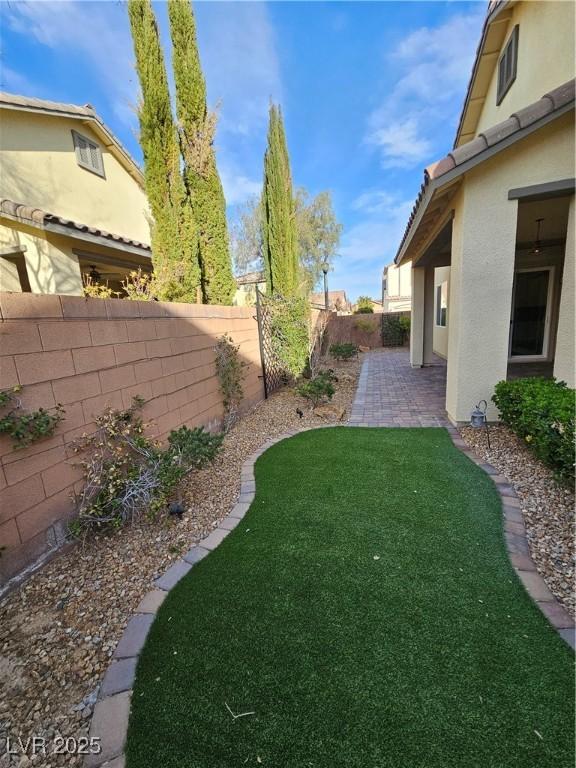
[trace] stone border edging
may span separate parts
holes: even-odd
[[[169,591],[201,560],[217,547],[240,522],[248,510],[255,496],[254,464],[259,457],[276,443],[304,432],[348,425],[337,423],[291,430],[267,441],[243,463],[241,471],[241,485],[238,499],[230,512],[209,535],[168,568],[166,572],[154,581],[154,588],[144,596],[128,623],[114,653],[101,685],[90,728],[90,737],[100,737],[101,754],[88,755],[84,762],[85,768],[125,768],[124,750],[128,727],[132,690],[138,658],[156,614]],[[445,427],[456,447],[490,476],[500,494],[503,511],[505,540],[508,554],[513,567],[529,595],[564,641],[575,649],[575,625],[571,617],[551,592],[538,572],[530,554],[520,502],[512,486],[493,466],[480,460],[463,440],[455,426]]]

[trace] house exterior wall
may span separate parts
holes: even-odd
[[[0,435],[0,545],[6,547],[0,559],[0,585],[62,541],[66,522],[74,515],[71,494],[80,487],[81,472],[69,462],[74,458],[70,442],[95,428],[94,418],[107,407],[126,408],[136,394],[144,398],[143,420],[154,423],[150,433],[162,440],[178,426],[217,426],[223,414],[222,396],[215,368],[215,340],[229,332],[245,364],[243,409],[263,398],[257,323],[250,308],[93,299],[65,296],[1,293],[0,298],[0,390],[22,385],[19,396],[25,409],[49,408],[61,402],[66,412],[54,435],[15,451],[8,436]]]
[[[481,399],[489,401],[496,383],[506,377],[511,303],[516,244],[517,202],[506,199],[509,189],[564,179],[574,175],[574,137],[573,114],[567,114],[467,173],[462,189],[454,200],[455,215],[453,225],[451,274],[449,300],[450,314],[450,332],[448,341],[447,412],[454,422],[467,422],[472,407]],[[566,344],[563,329],[559,336],[561,342],[557,350],[557,359],[564,359]],[[498,415],[495,406],[489,404],[488,417],[494,420]]]
[[[0,152],[2,163],[1,196],[26,205],[34,206],[68,219],[145,243],[150,243],[148,208],[145,192],[114,155],[105,147],[88,122],[60,116],[45,115],[24,111],[2,109],[2,130],[0,134]],[[71,130],[76,131],[98,144],[102,152],[105,174],[104,178],[78,165]]]
[[[434,353],[444,358],[447,358],[448,352],[448,338],[450,318],[450,307],[448,301],[447,322],[446,326],[440,326],[436,325],[436,312],[437,288],[445,282],[448,284],[448,296],[450,289],[450,267],[435,268],[434,289],[435,304],[434,319],[433,346]]]
[[[411,305],[412,286],[411,288],[412,275],[411,262],[405,262],[399,266],[392,264],[386,267],[384,273],[384,277],[386,280],[386,289],[383,293],[383,312],[410,311]]]
[[[549,91],[574,78],[575,22],[575,3],[555,0],[535,0],[531,2],[518,2],[512,6],[512,15],[509,21],[503,44],[505,46],[515,25],[519,25],[517,68],[516,78],[501,103],[497,106],[498,63],[497,59],[476,130],[476,134],[506,119],[514,112],[536,101]]]
[[[575,329],[576,325],[575,309],[576,301],[576,290],[575,286],[576,278],[575,238],[576,226],[575,197],[573,196],[570,203],[561,295],[559,313],[556,343],[556,351],[554,369],[554,376],[564,381],[571,387],[576,387]]]

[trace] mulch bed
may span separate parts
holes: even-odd
[[[273,395],[242,418],[226,436],[222,451],[212,466],[190,475],[182,494],[187,510],[181,521],[164,516],[154,522],[144,521],[111,535],[99,536],[57,557],[0,602],[0,756],[0,768],[29,765],[47,767],[80,765],[83,757],[67,755],[34,758],[28,763],[20,763],[20,757],[5,754],[5,738],[26,739],[34,735],[52,740],[56,734],[78,738],[87,734],[98,687],[125,626],[143,596],[150,590],[152,582],[189,548],[207,535],[230,510],[239,493],[241,467],[244,460],[268,439],[295,428],[334,422],[336,417],[328,415],[324,420],[313,414],[307,403],[289,388]],[[343,363],[326,361],[339,378],[332,404],[344,410],[341,420],[346,422],[354,394],[362,359]],[[304,413],[301,418],[296,411],[297,407]]]
[[[479,456],[494,466],[513,486],[521,502],[531,554],[539,572],[552,592],[572,616],[576,618],[576,598],[574,590],[575,559],[574,542],[574,519],[575,497],[572,489],[557,482],[552,472],[542,464],[522,441],[506,426],[490,427],[490,439],[492,450],[488,449],[485,431],[466,427],[460,430],[463,438]]]

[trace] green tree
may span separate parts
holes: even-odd
[[[298,295],[299,289],[298,251],[295,210],[289,159],[280,107],[271,104],[269,114],[268,142],[264,160],[264,179],[262,199],[262,228],[263,256],[269,293],[277,292],[286,297]]]
[[[355,314],[366,314],[373,313],[373,306],[372,299],[367,296],[359,296],[356,303]]]
[[[236,218],[231,227],[231,241],[234,266],[239,275],[250,271],[259,271],[263,269],[262,217],[261,198],[253,197],[244,203],[237,211]]]
[[[205,81],[202,71],[197,45],[194,14],[189,0],[170,0],[168,7],[173,54],[172,58],[176,90],[176,110],[179,123],[181,149],[185,166],[185,177],[187,188],[198,229],[199,253],[203,299],[206,304],[231,304],[236,288],[232,273],[226,216],[226,205],[221,182],[217,168],[214,147],[214,137],[216,125],[216,114],[207,110]]]
[[[156,20],[149,0],[128,0],[128,12],[142,96],[139,106],[140,142],[143,151],[145,186],[153,220],[151,227],[155,293],[159,298],[170,301],[196,302],[200,280],[200,270],[198,260],[198,241],[194,217],[180,169],[180,152],[177,132],[173,119],[166,70]]]
[[[330,264],[334,261],[340,240],[342,226],[337,220],[332,205],[331,195],[329,191],[323,191],[311,199],[309,193],[303,188],[298,188],[296,195],[295,208],[299,258],[301,270],[308,292],[314,289],[321,277],[323,264]]]

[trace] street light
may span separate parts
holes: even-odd
[[[327,274],[329,270],[329,266],[328,262],[322,262],[320,266],[323,273],[324,289],[324,296],[325,310],[328,311],[329,309],[329,299],[327,278]]]

